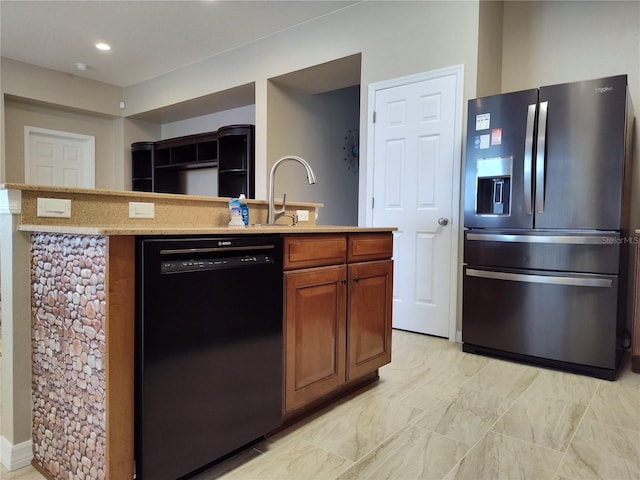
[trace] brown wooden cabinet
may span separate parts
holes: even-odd
[[[391,361],[391,339],[392,287],[393,265],[391,260],[384,260],[351,264],[348,268],[349,276],[349,288],[347,370],[347,380],[353,380],[372,372]]]
[[[285,411],[295,410],[322,396],[327,394],[344,384],[346,376],[346,301],[347,288],[344,282],[346,275],[346,265],[308,269],[285,273],[285,344],[286,348],[285,363]]]
[[[340,391],[351,382],[355,384],[368,375],[376,373],[378,368],[391,361],[391,314],[393,265],[391,259],[392,235],[383,234],[329,235],[287,235],[284,242],[285,294],[285,415],[299,410],[318,400]]]

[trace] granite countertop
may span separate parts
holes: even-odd
[[[247,227],[228,227],[229,215],[228,198],[145,192],[59,187],[8,183],[0,186],[1,191],[19,191],[15,201],[20,205],[21,220],[17,230],[27,232],[60,233],[109,236],[152,235],[171,235],[280,234],[298,234],[377,232],[389,232],[397,229],[392,227],[385,228],[371,227],[315,225],[322,203],[287,202],[287,214],[308,211],[308,218],[294,226],[283,223],[289,219],[280,220],[282,225],[264,225],[267,218],[267,201],[249,199],[251,225]],[[69,203],[69,214],[65,216],[40,216],[37,204],[41,198],[66,199]],[[154,213],[148,218],[131,216],[131,202],[145,202],[153,207]],[[0,200],[6,200],[6,196],[1,196]]]
[[[220,227],[170,226],[152,226],[148,227],[130,226],[85,226],[24,224],[19,226],[19,230],[27,232],[60,233],[87,235],[121,236],[134,235],[195,235],[204,234],[211,235],[234,234],[266,234],[270,233],[285,234],[338,233],[363,233],[388,232],[398,230],[394,227],[370,227],[348,226],[329,226],[319,225],[291,226],[283,225],[269,226],[229,227],[225,226]]]

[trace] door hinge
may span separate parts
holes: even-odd
[[[372,203],[371,207],[372,211],[374,209],[375,199],[376,198],[372,197]]]
[[[373,114],[373,122],[375,125],[376,121],[376,111],[374,111]]]

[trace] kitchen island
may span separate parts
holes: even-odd
[[[153,235],[250,235],[267,233],[282,235],[285,243],[285,368],[284,417],[289,420],[377,376],[377,368],[390,361],[391,309],[391,228],[328,227],[314,225],[319,204],[290,203],[289,208],[309,210],[310,221],[296,226],[227,228],[228,212],[226,200],[174,195],[57,188],[6,184],[4,192],[19,203],[20,217],[12,223],[22,251],[28,245],[31,260],[29,264],[32,369],[31,400],[33,404],[33,464],[48,478],[132,478],[134,469],[134,397],[135,237]],[[306,291],[313,291],[314,281],[328,273],[335,276],[336,296],[323,298],[334,302],[325,315],[313,316],[316,348],[308,350],[310,338],[298,333],[305,320],[299,313],[304,298],[295,297],[300,278],[311,282]],[[154,218],[130,218],[131,202],[154,204]],[[265,223],[266,202],[250,201],[252,223]],[[67,207],[59,200],[70,200],[71,217],[41,217],[38,213],[49,206],[54,216]],[[373,311],[384,313],[371,325],[362,324]],[[374,311],[366,298],[376,298]],[[369,308],[360,316],[354,307]],[[373,290],[356,289],[355,284],[363,285]],[[8,256],[3,244],[3,266]],[[22,258],[19,251],[11,258]],[[347,312],[347,294],[351,298]],[[359,330],[346,330],[359,325]]]

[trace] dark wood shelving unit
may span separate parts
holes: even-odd
[[[131,144],[132,156],[132,190],[137,191],[148,191],[166,193],[182,193],[180,185],[180,172],[188,170],[218,167],[218,196],[225,197],[238,196],[242,193],[248,198],[255,198],[255,181],[254,177],[255,151],[254,141],[255,127],[249,124],[225,126],[216,131],[173,138],[155,142],[139,142]]]
[[[132,163],[132,190],[137,191],[154,191],[154,149],[153,151],[154,142],[136,142],[131,145]]]
[[[255,127],[251,125],[231,125],[218,129],[218,150],[219,154],[218,171],[218,195],[222,197],[237,197],[242,193],[248,198],[255,198],[255,177],[254,173],[255,161],[254,148]]]

